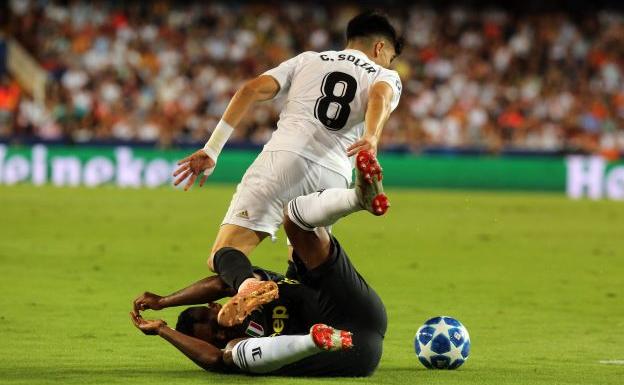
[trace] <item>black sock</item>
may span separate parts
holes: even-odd
[[[227,285],[237,290],[244,280],[254,277],[251,263],[245,254],[235,248],[225,247],[220,249],[216,252],[213,260],[215,270]]]

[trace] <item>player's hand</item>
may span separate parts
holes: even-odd
[[[375,136],[364,136],[347,148],[347,155],[350,157],[354,155],[363,150],[366,150],[370,152],[375,156],[377,155],[377,145],[378,141]]]
[[[160,310],[165,307],[162,303],[163,297],[153,293],[149,292],[145,292],[135,299],[133,303],[134,312],[138,314],[140,310],[141,311],[150,309],[153,310]]]
[[[178,162],[178,167],[173,174],[174,177],[178,177],[175,180],[174,185],[177,186],[188,178],[188,180],[184,187],[185,192],[190,189],[200,174],[205,173],[201,176],[199,184],[201,188],[204,184],[208,176],[204,171],[209,170],[215,167],[215,161],[208,156],[203,150],[198,150],[189,156],[183,159]]]
[[[167,326],[166,322],[162,320],[146,320],[141,317],[142,316],[135,312],[130,312],[130,316],[132,321],[134,325],[146,335],[157,335],[161,328]]]

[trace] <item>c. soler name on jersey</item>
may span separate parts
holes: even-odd
[[[332,58],[325,54],[320,54],[321,60],[326,61],[343,61],[345,60],[351,62],[355,65],[363,68],[369,73],[374,73],[378,71],[369,63],[353,55],[349,54],[344,54],[342,53],[337,55],[337,59]]]

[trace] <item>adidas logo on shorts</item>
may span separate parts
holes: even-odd
[[[236,214],[236,217],[244,218],[245,219],[249,219],[249,215],[247,210],[244,210]]]

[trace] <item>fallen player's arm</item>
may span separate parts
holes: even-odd
[[[186,335],[166,326],[161,326],[158,331],[158,335],[170,343],[191,360],[200,367],[208,371],[220,369],[224,366],[223,357],[223,353],[220,349],[205,341]]]
[[[362,138],[351,145],[347,150],[347,155],[352,156],[363,150],[367,150],[376,154],[377,150],[377,145],[381,136],[384,126],[390,115],[391,111],[391,103],[394,91],[390,85],[384,81],[379,81],[372,86],[369,94],[367,107],[365,117],[365,132]]]
[[[226,297],[230,297],[236,294],[236,291],[230,287],[217,275],[199,280],[189,286],[167,296],[160,296],[150,292],[146,292],[134,300],[133,308],[135,312],[149,309],[154,310],[159,310],[170,307],[203,304],[215,301]]]
[[[220,349],[205,341],[186,335],[168,327],[166,323],[162,320],[144,320],[138,313],[132,312],[130,314],[133,324],[146,335],[157,335],[169,342],[196,364],[207,371],[213,371],[221,369],[225,366],[223,359],[223,353]]]
[[[203,149],[199,150],[178,162],[179,166],[173,174],[176,178],[174,182],[176,186],[189,178],[183,189],[188,190],[193,184],[199,174],[204,173],[199,182],[201,188],[216,165],[218,157],[227,141],[248,110],[254,103],[271,99],[276,96],[280,89],[280,85],[275,78],[269,75],[261,75],[246,82],[235,94],[228,105],[221,119],[215,128]]]

